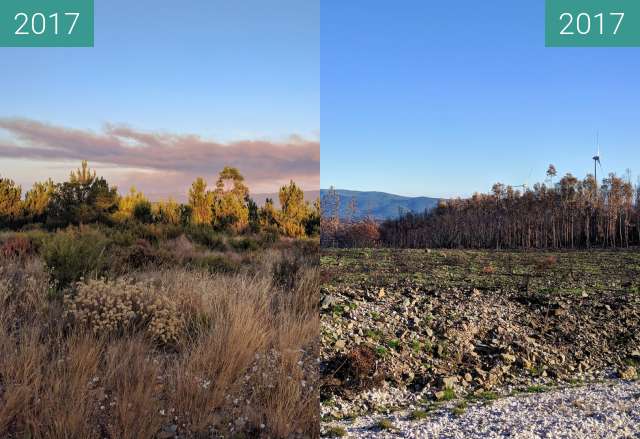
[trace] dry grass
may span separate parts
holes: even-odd
[[[108,346],[106,352],[105,381],[104,386],[111,391],[110,398],[114,405],[110,408],[111,416],[106,426],[112,438],[130,439],[152,437],[161,428],[163,420],[160,414],[161,406],[161,393],[156,391],[162,387],[156,385],[160,376],[159,363],[148,357],[149,346],[140,337],[117,341]]]
[[[264,253],[255,267],[240,274],[215,274],[187,268],[160,269],[138,272],[128,281],[144,286],[145,294],[159,294],[183,323],[174,343],[162,343],[138,325],[123,324],[113,331],[95,331],[86,323],[112,315],[88,306],[85,320],[64,318],[73,303],[81,303],[99,289],[100,297],[114,293],[104,301],[113,309],[126,314],[122,298],[115,291],[125,289],[122,283],[91,280],[66,292],[72,298],[63,304],[58,295],[52,295],[45,266],[35,257],[0,259],[0,412],[0,438],[152,438],[165,428],[176,428],[181,437],[209,437],[213,434],[228,436],[239,434],[254,437],[314,437],[319,435],[317,356],[319,274],[317,264],[312,258],[302,261],[291,276],[279,272],[278,276],[295,281],[286,288],[274,276],[274,267],[281,266],[282,251],[269,250]],[[192,251],[187,243],[181,243],[183,252]]]

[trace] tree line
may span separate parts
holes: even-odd
[[[613,248],[640,245],[640,187],[632,184],[630,176],[620,177],[612,173],[598,183],[592,174],[581,180],[569,173],[553,183],[557,173],[554,166],[550,165],[545,183],[537,183],[531,188],[525,186],[519,189],[500,183],[494,184],[490,193],[477,193],[469,198],[441,200],[436,208],[422,213],[406,213],[378,224],[369,219],[358,222],[342,222],[331,213],[336,200],[323,200],[323,225],[321,241],[326,246],[366,246],[377,245],[399,247],[530,249]],[[331,225],[325,234],[324,223]]]
[[[320,241],[322,247],[372,247],[380,245],[380,238],[379,223],[369,216],[361,218],[356,218],[357,207],[355,197],[348,200],[342,200],[340,196],[332,185],[321,199],[321,228]],[[340,217],[340,205],[346,201],[346,217]]]
[[[191,225],[210,226],[218,230],[234,233],[269,231],[292,237],[312,236],[319,234],[320,220],[320,204],[318,199],[312,206],[304,200],[304,192],[292,181],[287,185],[281,187],[278,194],[280,208],[276,208],[273,199],[267,199],[264,206],[258,207],[252,198],[239,170],[232,167],[225,167],[219,174],[214,186],[210,189],[204,178],[198,177],[188,190],[188,203],[179,203],[173,199],[151,202],[133,186],[129,192],[121,196],[116,188],[100,177],[83,161],[80,168],[71,172],[68,180],[60,183],[55,183],[50,179],[43,182],[37,182],[22,197],[22,188],[12,180],[0,176],[0,228],[18,228],[31,223],[40,223],[52,229],[81,224],[96,223],[114,224],[135,221],[143,223],[159,223],[184,226]]]
[[[551,183],[556,174],[555,167],[550,166],[547,173],[549,185],[537,183],[532,189],[525,188],[521,191],[500,183],[494,185],[491,192],[486,194],[474,194],[471,198],[442,201],[433,211],[416,214],[406,214],[397,219],[386,221],[380,225],[381,240],[387,245],[403,247],[523,248],[528,249],[612,247],[626,247],[640,244],[640,191],[631,182],[612,173],[599,184],[593,175],[587,175],[582,181],[568,173],[555,184]]]

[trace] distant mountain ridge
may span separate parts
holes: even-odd
[[[416,197],[410,197],[375,191],[357,191],[341,189],[335,189],[340,199],[339,214],[341,218],[347,218],[349,215],[351,201],[354,200],[356,209],[354,217],[357,219],[370,216],[377,220],[384,220],[398,217],[401,211],[408,212],[421,213],[436,207],[440,199],[422,196]],[[321,188],[320,193],[321,198],[325,197],[329,190]]]

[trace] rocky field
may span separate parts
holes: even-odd
[[[387,415],[404,411],[423,413],[427,423],[431,413],[448,406],[448,412],[462,414],[473,401],[501,400],[505,395],[545,392],[550,389],[580,386],[588,388],[603,380],[616,379],[615,385],[637,379],[640,360],[640,253],[632,251],[515,252],[397,250],[326,250],[322,257],[322,303],[321,356],[323,433],[327,435],[341,435],[340,429],[333,431],[334,423],[366,414],[378,413]]]

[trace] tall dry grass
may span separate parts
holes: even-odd
[[[174,431],[182,437],[208,437],[242,435],[249,437],[315,437],[319,435],[319,418],[317,376],[317,337],[319,329],[317,306],[319,277],[316,257],[291,256],[287,251],[264,251],[255,267],[237,274],[217,274],[186,268],[159,269],[137,272],[127,282],[142,283],[171,302],[183,329],[176,343],[164,346],[134,324],[124,332],[96,333],[87,324],[74,321],[57,294],[51,294],[46,267],[36,258],[0,259],[0,438],[155,438],[160,432],[169,437]],[[117,288],[118,282],[105,282],[101,289]],[[289,275],[295,281],[286,285],[280,279]]]

